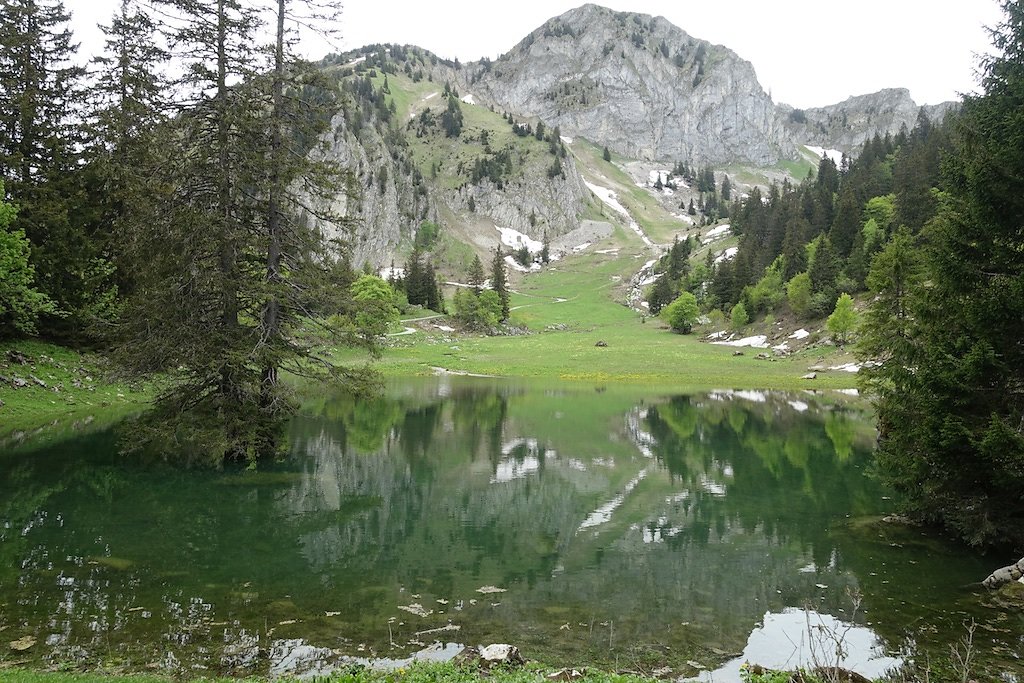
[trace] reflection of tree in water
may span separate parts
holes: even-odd
[[[783,398],[760,394],[760,401],[743,400],[727,395],[704,397],[676,397],[647,409],[647,424],[656,441],[653,451],[673,477],[685,483],[691,495],[681,504],[693,523],[671,541],[707,543],[713,534],[719,538],[732,526],[749,532],[761,528],[765,535],[811,547],[817,565],[828,565],[834,548],[828,534],[831,521],[876,510],[882,494],[879,488],[861,474],[869,455],[864,420],[857,421],[839,411],[802,412],[791,407]]]
[[[856,584],[878,561],[856,550],[871,545],[836,534],[838,518],[876,510],[881,493],[862,473],[871,426],[845,410],[799,412],[787,399],[768,396],[762,404],[726,395],[606,404],[598,421],[594,403],[571,394],[551,396],[453,383],[445,392],[409,392],[371,402],[327,397],[291,424],[292,454],[256,472],[187,472],[168,466],[135,466],[112,457],[113,439],[80,442],[59,456],[0,460],[6,494],[0,508],[12,530],[0,530],[0,588],[14,584],[24,561],[109,554],[126,560],[123,568],[55,563],[77,584],[65,590],[54,585],[52,572],[26,573],[22,589],[38,596],[39,624],[70,619],[61,612],[66,590],[75,595],[75,618],[87,625],[87,613],[104,613],[104,624],[127,623],[134,638],[148,629],[160,643],[191,625],[160,604],[166,595],[187,606],[192,597],[212,606],[215,621],[234,618],[243,625],[296,619],[312,623],[327,610],[343,613],[330,623],[330,634],[388,642],[387,621],[415,592],[426,607],[442,610],[433,599],[479,599],[479,610],[441,616],[454,618],[470,641],[519,634],[523,644],[568,656],[609,657],[607,629],[583,633],[577,623],[614,620],[616,642],[667,644],[681,658],[696,643],[736,649],[765,610],[802,604],[818,582],[830,585],[823,607],[846,607],[841,587]],[[583,521],[635,479],[637,483],[603,522],[581,530]],[[66,526],[15,533],[41,510],[64,514]],[[510,589],[494,609],[475,590],[486,583]],[[126,609],[137,604],[156,607],[153,619],[145,622]],[[813,573],[800,572],[813,556]]]

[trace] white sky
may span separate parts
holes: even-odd
[[[918,104],[942,102],[976,89],[977,55],[991,51],[986,26],[994,26],[1001,18],[997,0],[677,0],[603,0],[599,3],[617,10],[664,16],[692,36],[727,46],[754,64],[760,83],[778,101],[801,107],[821,106],[889,87],[907,87]],[[547,20],[581,4],[583,0],[349,0],[344,4],[341,50],[373,43],[411,44],[431,50],[441,57],[472,61],[485,56],[494,59]],[[84,51],[95,51],[101,43],[96,22],[106,23],[119,0],[64,0],[73,17],[73,27]],[[311,42],[305,54],[317,58],[332,49],[323,44]]]

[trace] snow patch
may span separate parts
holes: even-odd
[[[789,339],[793,339],[800,340],[804,339],[810,336],[810,332],[803,328],[800,328],[792,333],[789,337]]]
[[[465,94],[461,99],[461,101],[467,104],[474,105],[476,104],[475,97],[471,94]]]
[[[389,280],[393,278],[398,279],[405,277],[405,269],[400,267],[384,267],[379,270],[379,275],[382,279]]]
[[[798,412],[804,412],[808,410],[809,406],[807,403],[800,401],[793,400],[788,402],[791,407]]]
[[[565,136],[560,136],[560,139],[563,143],[571,145],[574,141],[575,140],[571,137]]]
[[[838,168],[841,164],[843,153],[842,151],[810,145],[805,145],[806,148],[813,153],[820,159],[822,156],[826,156],[835,163]]]
[[[618,201],[616,193],[608,188],[584,181],[585,185],[603,202],[611,208],[628,219],[630,215],[623,205]]]
[[[717,264],[734,258],[738,252],[738,247],[733,246],[728,248],[722,252],[713,260]]]
[[[674,218],[675,218],[688,224],[689,225],[695,225],[695,221],[689,215],[685,214],[672,214]]]
[[[527,273],[541,270],[541,265],[537,263],[531,263],[530,266],[526,267],[521,264],[512,256],[509,255],[504,258],[506,264],[511,268],[519,272]]]
[[[622,204],[618,202],[615,192],[607,188],[585,181],[585,185],[604,203],[625,217],[628,221],[629,226],[640,238],[647,246],[654,247],[654,244],[643,231],[635,220],[633,220],[629,213]]]
[[[712,342],[713,344],[737,347],[768,348],[767,337],[766,335],[756,335],[753,336],[731,341],[718,341]]]
[[[583,251],[592,245],[588,242],[585,242],[572,248],[573,253],[578,253]]]
[[[862,366],[859,364],[852,362],[841,365],[829,367],[829,370],[841,371],[846,372],[854,373],[859,372]]]
[[[543,248],[543,243],[533,239],[526,235],[513,229],[500,227],[495,225],[495,229],[501,234],[501,243],[514,249],[518,249],[525,245],[531,254],[541,252]]]
[[[707,243],[719,239],[725,238],[731,234],[731,225],[725,223],[724,225],[718,226],[707,232],[702,240],[703,243]]]

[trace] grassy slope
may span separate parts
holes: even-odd
[[[100,413],[109,417],[119,417],[136,410],[150,398],[152,393],[149,388],[113,382],[106,379],[105,363],[97,356],[83,355],[65,348],[33,340],[0,343],[0,376],[6,377],[7,381],[0,380],[0,436],[50,423],[62,422],[66,427],[89,419]],[[18,352],[29,360],[29,364],[21,364],[12,360],[8,352]],[[12,380],[16,377],[26,380],[30,386],[15,389]],[[45,388],[33,382],[32,375],[47,384]]]
[[[854,387],[854,375],[839,372],[822,374],[814,382],[802,379],[808,365],[821,363],[820,353],[796,355],[775,361],[755,360],[756,350],[744,349],[744,356],[734,356],[734,348],[701,343],[695,335],[682,336],[671,333],[661,321],[641,315],[613,301],[613,293],[642,261],[631,254],[605,255],[590,253],[559,262],[543,272],[526,277],[513,299],[512,323],[529,327],[530,335],[489,337],[476,335],[455,338],[428,325],[422,333],[393,338],[379,365],[387,375],[431,374],[435,366],[454,371],[503,376],[630,383],[677,389],[742,388],[810,389]],[[828,349],[825,363],[838,364],[838,352]],[[594,346],[599,341],[607,342],[607,348]]]
[[[773,361],[755,360],[757,350],[745,349],[742,356],[734,356],[734,348],[701,343],[696,336],[673,335],[660,320],[641,315],[620,304],[627,281],[653,254],[632,231],[618,225],[614,234],[586,252],[552,264],[542,272],[514,278],[512,323],[530,329],[529,336],[452,336],[428,325],[418,334],[392,338],[392,345],[380,362],[381,371],[392,376],[432,374],[436,366],[452,371],[502,376],[626,383],[677,389],[744,388],[806,389],[855,387],[855,377],[849,373],[823,373],[814,381],[801,379],[811,364],[837,365],[846,359],[833,349],[819,350]],[[602,150],[578,137],[570,147],[583,176],[615,191],[619,199],[653,241],[666,244],[688,227],[668,214],[648,191],[636,186],[625,172],[602,159]],[[717,252],[734,243],[734,239],[715,242],[711,248]],[[621,216],[606,208],[603,217],[621,224]],[[348,361],[359,356],[350,351],[341,355]],[[613,254],[596,254],[596,250],[617,249]],[[704,258],[702,249],[693,258]],[[594,346],[602,340],[608,347]],[[484,116],[496,116],[485,109]]]

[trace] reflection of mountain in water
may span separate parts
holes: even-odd
[[[854,410],[806,396],[797,398],[747,392],[655,399],[614,391],[536,389],[447,379],[442,383],[407,386],[377,401],[325,396],[291,424],[292,455],[273,467],[254,473],[198,473],[153,466],[130,467],[113,455],[108,436],[0,461],[4,529],[0,530],[0,602],[14,607],[0,625],[34,624],[41,643],[50,635],[47,624],[62,624],[50,650],[60,656],[130,638],[129,650],[159,651],[169,642],[178,662],[201,661],[234,642],[298,637],[320,647],[353,651],[361,642],[372,652],[400,658],[419,648],[417,632],[453,624],[463,642],[514,641],[535,658],[612,663],[623,656],[680,664],[695,659],[713,663],[740,649],[763,614],[809,603],[833,615],[849,604],[844,588],[857,586],[879,569],[878,546],[834,530],[848,519],[881,511],[883,494],[862,472],[873,435],[869,422]],[[881,596],[870,606],[895,626],[900,613]],[[483,586],[502,587],[506,592],[482,594]]]

